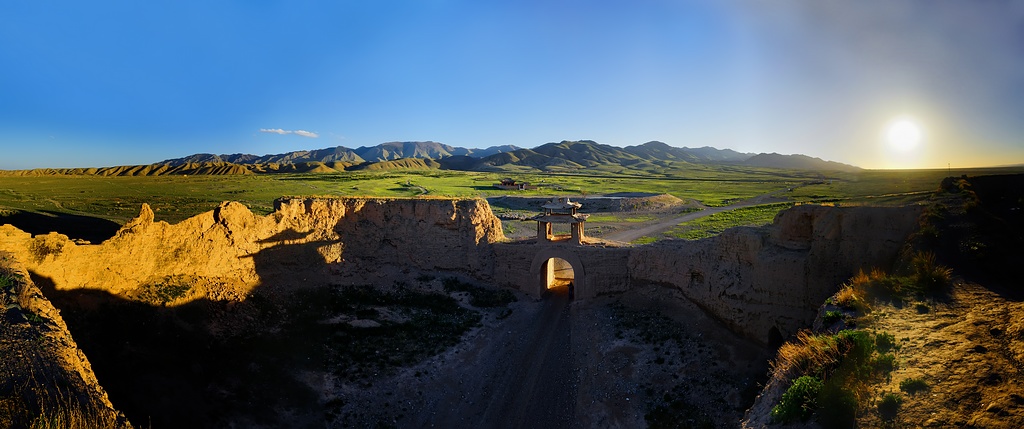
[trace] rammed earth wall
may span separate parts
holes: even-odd
[[[779,213],[773,225],[765,228],[735,228],[713,238],[695,241],[669,240],[643,246],[606,247],[504,241],[500,223],[484,200],[339,198],[287,198],[277,200],[275,213],[257,217],[240,203],[224,203],[216,209],[173,225],[155,221],[147,205],[111,239],[99,245],[78,245],[59,233],[33,237],[10,226],[0,226],[0,249],[14,253],[34,275],[45,277],[58,289],[95,288],[131,298],[141,286],[156,284],[170,277],[183,276],[194,285],[182,299],[244,299],[253,287],[300,283],[329,284],[339,274],[371,283],[373,274],[386,271],[449,271],[540,296],[543,291],[541,268],[549,257],[566,259],[576,271],[576,299],[624,291],[636,285],[656,283],[674,288],[739,333],[763,342],[786,336],[811,323],[816,307],[859,269],[891,268],[908,236],[916,229],[920,208],[846,208],[801,206]]]

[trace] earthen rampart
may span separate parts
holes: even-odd
[[[584,299],[652,283],[671,286],[739,333],[764,342],[782,338],[809,324],[818,305],[858,269],[889,268],[917,223],[920,208],[845,208],[801,206],[780,213],[772,226],[765,228],[734,228],[718,236],[699,241],[671,240],[643,246],[523,242],[504,242],[500,223],[483,200],[342,198],[284,198],[276,201],[274,213],[259,217],[237,202],[222,203],[218,208],[173,225],[155,221],[148,205],[112,238],[98,245],[80,245],[55,232],[33,237],[10,226],[0,226],[0,248],[14,253],[34,275],[45,277],[58,289],[92,288],[138,299],[149,287],[167,282],[188,283],[188,291],[164,304],[172,305],[200,298],[242,300],[254,287],[285,287],[297,284],[329,284],[343,277],[351,281],[373,282],[373,275],[385,272],[440,271],[453,272],[539,296],[544,292],[541,270],[548,258],[566,259],[576,273],[576,299]]]
[[[139,287],[172,281],[189,283],[188,293],[174,299],[181,302],[200,298],[241,300],[256,286],[275,287],[282,284],[330,282],[331,275],[389,269],[404,269],[460,271],[480,278],[489,278],[493,271],[493,259],[489,244],[503,239],[500,223],[484,200],[339,198],[286,198],[275,201],[276,212],[258,217],[242,204],[227,201],[215,209],[175,224],[155,222],[152,210],[144,204],[139,216],[122,227],[113,238],[96,245],[81,245],[58,233],[32,236],[9,225],[0,226],[0,249],[14,253],[34,275],[47,278],[58,289],[97,289],[128,297],[145,291]]]
[[[768,228],[735,228],[715,237],[699,241],[671,240],[634,248],[629,259],[630,281],[666,284],[678,289],[688,298],[741,334],[766,343],[781,339],[810,324],[820,303],[836,291],[839,285],[860,270],[879,268],[888,270],[896,260],[907,238],[916,228],[920,209],[916,207],[892,208],[798,206],[780,213]]]

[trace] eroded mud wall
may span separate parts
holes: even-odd
[[[907,237],[916,229],[920,209],[916,207],[896,208],[841,208],[814,206],[800,206],[780,213],[772,226],[765,228],[735,228],[715,237],[699,241],[671,240],[634,248],[629,258],[630,279],[634,282],[648,282],[666,284],[679,289],[685,296],[740,333],[765,343],[785,337],[810,324],[820,303],[836,291],[838,286],[861,269],[879,268],[889,270],[897,258]]]
[[[154,221],[153,211],[144,204],[140,216],[123,226],[114,237],[98,245],[80,245],[58,233],[34,236],[8,225],[0,226],[0,249],[15,253],[33,274],[53,284],[56,289],[96,289],[127,296],[147,293],[147,286],[173,281],[190,285],[187,292],[170,300],[186,301],[199,298],[242,300],[253,287],[306,282],[325,282],[333,275],[391,269],[452,270],[487,278],[493,271],[492,258],[486,245],[502,239],[501,226],[484,200],[329,198],[295,198],[277,200],[275,213],[258,217],[239,203],[225,202],[216,209],[175,224]]]

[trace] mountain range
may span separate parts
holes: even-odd
[[[510,145],[489,147],[485,149],[471,149],[451,146],[433,141],[417,142],[392,142],[352,149],[340,146],[332,148],[258,156],[249,154],[220,155],[198,154],[156,163],[162,165],[177,166],[193,163],[225,162],[244,165],[318,163],[343,163],[346,169],[354,168],[359,169],[372,168],[373,164],[406,159],[432,160],[436,163],[415,162],[405,163],[408,167],[417,167],[475,171],[500,170],[506,167],[522,167],[540,170],[553,170],[618,167],[637,170],[675,163],[708,164],[733,164],[758,167],[810,170],[857,171],[857,167],[802,155],[758,154],[737,152],[731,149],[674,147],[662,142],[654,141],[635,146],[619,147],[598,143],[589,139],[546,144],[530,149]]]
[[[565,172],[595,171],[628,174],[671,174],[702,165],[734,166],[819,171],[859,171],[858,167],[803,155],[757,154],[743,153],[728,149],[675,147],[659,141],[653,141],[634,146],[618,147],[587,140],[546,143],[531,149],[508,145],[476,149],[462,148],[431,141],[391,142],[352,149],[341,146],[258,156],[251,154],[216,154],[202,153],[162,161],[149,165],[69,169],[44,169],[9,172],[4,174],[37,175],[57,174],[119,176],[128,175],[309,173],[327,173],[358,170],[408,169],[437,169],[471,171],[528,172],[532,171]]]
[[[471,149],[451,146],[433,141],[422,142],[389,142],[374,146],[364,146],[353,150],[342,146],[308,151],[297,151],[280,154],[271,154],[260,156],[249,154],[232,154],[228,155],[198,154],[162,161],[156,164],[175,166],[192,163],[214,163],[223,162],[246,165],[275,163],[282,164],[292,164],[314,162],[326,163],[333,162],[349,163],[353,165],[368,162],[381,162],[408,158],[431,159],[435,160],[455,156],[471,156],[477,158],[484,158],[491,155],[521,149],[513,145],[495,146],[484,149]]]

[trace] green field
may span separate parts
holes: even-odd
[[[0,213],[17,211],[65,213],[92,216],[121,223],[137,215],[142,203],[150,203],[158,220],[175,222],[214,208],[223,201],[239,201],[261,214],[270,213],[275,198],[283,196],[356,196],[411,197],[422,195],[450,197],[483,197],[503,195],[541,196],[556,195],[580,196],[622,192],[668,193],[683,199],[698,201],[708,206],[718,206],[768,193],[795,202],[831,202],[843,205],[862,204],[904,204],[923,200],[948,173],[944,170],[914,171],[869,171],[824,177],[808,172],[716,166],[702,166],[686,171],[686,176],[641,176],[608,174],[492,173],[432,170],[348,172],[335,174],[110,177],[94,176],[0,176]],[[491,185],[508,176],[542,186],[537,191],[503,191]],[[1018,170],[980,170],[952,173],[983,174],[1006,173]],[[634,221],[641,222],[648,219],[638,216]]]
[[[738,226],[758,226],[770,224],[779,212],[793,206],[793,203],[778,203],[744,208],[713,214],[706,217],[683,223],[670,230],[665,232],[664,237],[679,238],[692,240],[705,238],[719,234],[726,229]]]

